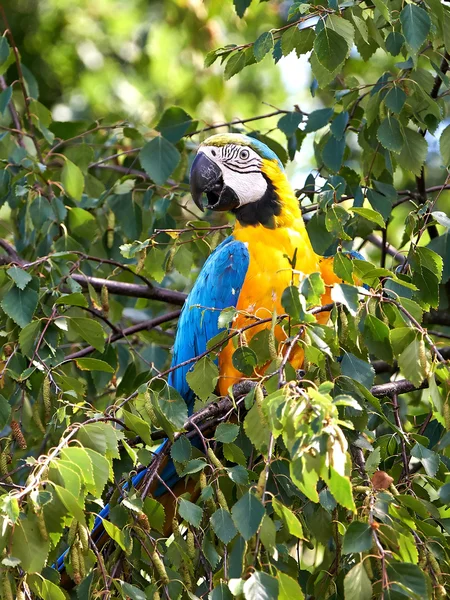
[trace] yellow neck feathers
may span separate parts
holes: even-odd
[[[285,227],[289,228],[293,227],[298,230],[304,228],[304,225],[299,206],[299,203],[285,174],[280,168],[279,164],[274,160],[263,159],[261,170],[272,183],[279,199],[281,204],[281,213],[274,217],[276,228]],[[237,222],[235,228],[244,227]]]

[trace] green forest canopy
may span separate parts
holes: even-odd
[[[2,597],[87,598],[103,595],[116,598],[342,598],[346,600],[446,598],[448,592],[449,468],[449,208],[450,125],[448,120],[450,8],[437,0],[406,2],[385,0],[315,3],[181,0],[158,2],[21,0],[0,8],[3,35],[0,39],[0,203],[0,278],[2,354],[0,365],[0,521]],[[329,324],[320,326],[312,317],[324,284],[315,274],[285,296],[286,326],[304,329],[305,373],[299,386],[278,384],[296,379],[263,336],[234,359],[258,386],[239,391],[240,413],[232,418],[233,402],[215,397],[216,355],[224,339],[212,341],[210,355],[195,363],[189,382],[197,397],[197,412],[217,401],[217,410],[202,413],[208,455],[190,445],[193,430],[183,400],[164,384],[179,308],[210,251],[230,232],[231,216],[198,213],[189,198],[188,170],[198,143],[213,131],[244,131],[264,141],[278,154],[294,182],[313,246],[319,254],[334,255],[334,271],[344,282],[335,288]],[[133,487],[119,504],[118,486],[150,458],[161,436],[169,435],[176,468],[202,492],[179,499],[172,533],[166,536],[163,504]],[[102,505],[113,505],[106,545],[90,543],[87,533]],[[67,546],[66,572],[63,578],[50,566]],[[269,362],[273,377],[256,378],[252,367]],[[341,251],[360,248],[367,261],[349,261]],[[234,313],[224,311],[221,322],[229,325]]]

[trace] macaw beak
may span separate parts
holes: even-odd
[[[190,173],[190,187],[193,200],[197,207],[203,212],[204,208],[202,198],[203,194],[206,194],[208,201],[206,208],[214,210],[224,211],[231,210],[239,206],[239,199],[234,191],[224,183],[222,172],[218,165],[200,150],[193,162]]]

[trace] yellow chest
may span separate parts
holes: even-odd
[[[233,329],[240,329],[252,322],[251,317],[255,316],[261,319],[271,318],[275,311],[277,315],[284,313],[281,302],[283,291],[292,284],[297,285],[303,276],[320,270],[319,257],[314,253],[302,221],[294,222],[291,227],[268,229],[262,226],[254,227],[236,227],[233,237],[246,244],[249,252],[249,266],[236,307],[239,313],[233,323]],[[232,357],[235,347],[232,339],[222,351],[219,360],[220,377],[219,386],[220,393],[225,395],[229,387],[240,379],[242,374],[232,366]],[[270,327],[270,322],[247,329],[245,333],[245,342],[249,342],[254,335],[263,329]],[[290,362],[296,368],[301,368],[303,361],[303,353],[300,347],[292,353]],[[279,342],[285,339],[286,335],[280,326],[275,328],[275,335]]]

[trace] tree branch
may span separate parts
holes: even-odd
[[[87,290],[88,284],[92,285],[94,289],[99,290],[104,286],[113,294],[130,297],[145,298],[164,302],[180,306],[184,304],[186,294],[179,292],[157,287],[152,287],[131,283],[113,281],[108,279],[93,277],[82,274],[73,274],[69,276]]]
[[[384,384],[378,385],[373,386],[370,391],[371,394],[376,397],[388,397],[392,398],[393,396],[428,388],[428,382],[426,379],[418,388],[410,381],[406,379],[402,379],[394,382],[389,382]]]
[[[159,316],[152,319],[146,320],[122,330],[112,334],[108,337],[107,344],[110,344],[116,341],[144,330],[149,331],[157,326],[175,319],[179,317],[181,310],[177,310]],[[64,361],[72,360],[83,357],[95,351],[94,346],[88,346],[65,357]]]

